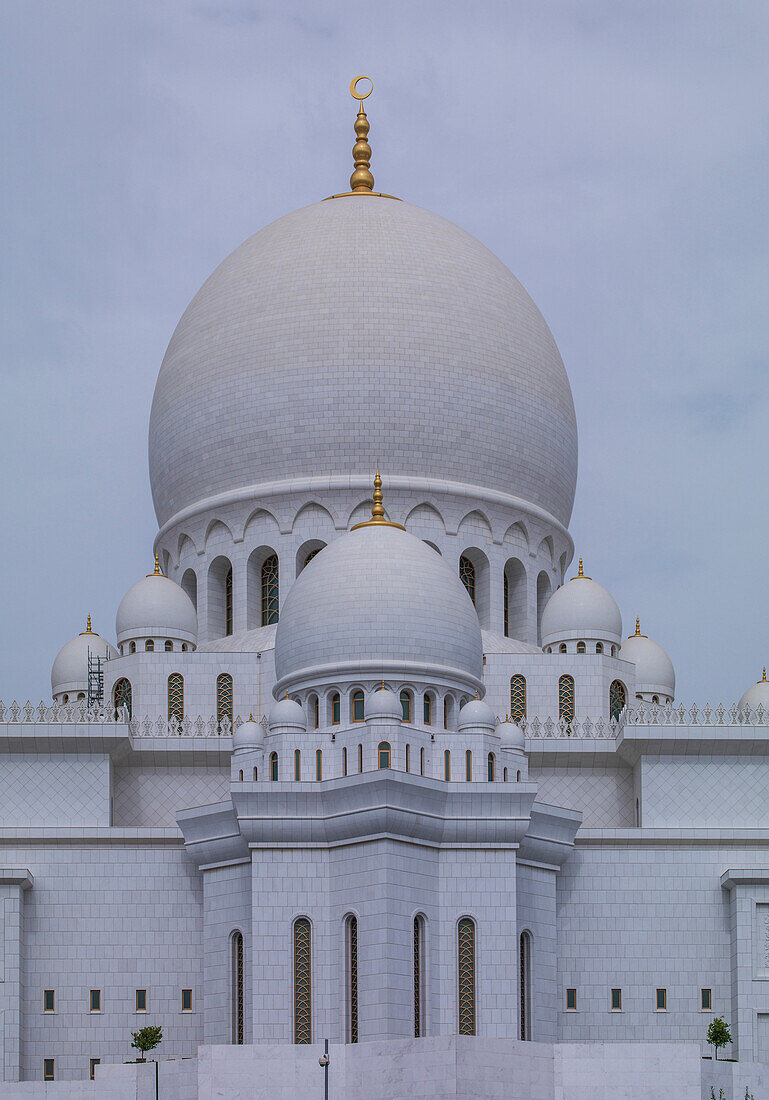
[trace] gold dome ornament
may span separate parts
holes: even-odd
[[[640,618],[641,617],[637,616],[636,621],[636,626],[634,635],[628,637],[639,637],[646,638],[647,636],[641,633],[640,626]]]
[[[383,506],[382,480],[377,465],[377,469],[374,481],[374,487],[372,505],[372,515],[370,520],[364,521],[354,525],[351,529],[353,531],[361,528],[373,526],[386,526],[395,528],[406,531],[403,525],[390,521],[385,518],[385,512]]]
[[[154,572],[146,575],[147,577],[158,576],[162,576],[164,575],[161,571],[159,564],[159,557],[157,553],[155,553],[154,558]]]
[[[583,571],[583,560],[580,555],[578,562],[578,572],[577,576],[572,579],[592,579],[585,575]]]
[[[91,618],[91,614],[89,612],[87,618],[86,631],[81,632],[81,636],[95,634],[92,630]]]
[[[374,178],[370,169],[371,149],[368,140],[370,125],[362,102],[373,92],[373,80],[365,75],[359,75],[352,80],[349,87],[350,93],[360,104],[354,126],[356,140],[352,150],[354,167],[350,180],[351,191],[328,196],[328,200],[357,195],[382,197],[399,200],[394,196],[374,191]],[[358,90],[361,82],[368,82],[367,90],[362,92]]]

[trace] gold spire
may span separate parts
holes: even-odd
[[[91,622],[91,615],[92,614],[88,613],[87,618],[86,630],[80,633],[81,635],[88,634],[93,634]]]
[[[765,665],[763,668],[763,673],[762,680],[757,682],[759,683],[763,683],[767,682],[766,667]]]
[[[387,526],[396,528],[402,530],[406,530],[403,525],[390,521],[385,518],[385,513],[383,505],[382,481],[377,464],[376,475],[374,481],[374,485],[372,509],[372,515],[371,519],[354,525],[351,529],[353,531],[363,527],[374,526]]]
[[[147,577],[156,576],[163,576],[159,564],[159,557],[157,553],[155,553],[154,558],[154,572],[151,574],[147,574]]]
[[[253,722],[253,714],[254,713],[250,712],[249,717],[249,722]]]
[[[374,178],[370,170],[371,149],[367,139],[370,127],[363,105],[363,100],[370,95],[373,89],[373,81],[368,76],[360,75],[353,79],[350,85],[350,93],[359,103],[359,108],[354,127],[356,135],[356,141],[353,148],[354,170],[350,179],[350,188],[353,193],[364,192],[373,192]],[[368,81],[370,86],[366,93],[361,93],[356,89],[360,81]]]
[[[572,579],[592,579],[585,575],[583,571],[583,560],[580,555],[578,563],[578,572],[577,577]]]
[[[641,633],[640,626],[640,618],[638,615],[636,619],[636,624],[635,631],[634,635],[628,637],[639,637],[646,638],[647,636]]]

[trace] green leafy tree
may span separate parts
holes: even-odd
[[[714,1047],[716,1060],[718,1060],[718,1049],[732,1042],[732,1038],[729,1026],[721,1017],[716,1017],[711,1022],[708,1028],[707,1035],[707,1042]]]
[[[133,1040],[131,1046],[135,1049],[139,1050],[143,1057],[149,1051],[155,1049],[162,1041],[162,1027],[149,1025],[142,1028],[138,1031],[132,1034]]]

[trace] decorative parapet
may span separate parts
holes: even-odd
[[[46,705],[42,700],[36,708],[29,701],[22,707],[15,700],[8,708],[0,700],[0,724],[5,723],[15,724],[19,723],[84,724],[124,724],[128,722],[129,716],[125,707],[103,706],[88,706],[84,703]]]
[[[588,716],[574,719],[570,721],[551,717],[541,718],[537,716],[524,719],[517,724],[527,739],[615,739],[625,724],[626,711],[623,711],[619,719],[592,718]],[[502,721],[498,717],[496,722]]]
[[[629,726],[696,726],[707,727],[730,726],[769,726],[769,709],[765,709],[760,705],[756,708],[747,707],[740,709],[735,703],[727,710],[721,703],[714,709],[708,704],[701,708],[697,704],[693,704],[688,708],[671,704],[664,705],[641,702],[634,706],[624,716],[625,724]]]
[[[243,723],[243,719],[238,715],[232,725],[229,718],[225,717],[220,720],[213,716],[205,719],[201,716],[194,718],[186,715],[181,721],[175,718],[167,719],[160,716],[154,719],[148,716],[141,718],[133,718],[130,723],[131,734],[135,738],[157,738],[178,737],[211,738],[230,737],[233,732],[233,724],[236,731]],[[264,716],[261,721],[264,727],[266,723]]]

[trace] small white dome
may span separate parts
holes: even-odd
[[[636,634],[626,639],[620,650],[619,657],[634,664],[636,668],[636,693],[642,695],[656,695],[672,701],[675,694],[675,673],[671,660],[663,648],[656,642],[644,635],[640,634],[640,626],[637,620]]]
[[[760,704],[764,711],[769,711],[769,682],[766,677],[766,667],[763,670],[763,678],[745,691],[739,702],[739,708],[742,710],[749,708],[754,711]]]
[[[90,616],[88,616],[87,630],[79,634],[64,645],[54,660],[51,673],[52,695],[56,697],[65,693],[69,694],[87,690],[88,682],[88,655],[110,660],[119,656],[117,650],[108,642],[90,629]]]
[[[518,725],[510,721],[506,720],[497,726],[497,732],[500,737],[501,744],[501,748],[522,751],[525,749],[525,740],[523,732]]]
[[[180,586],[160,573],[156,560],[156,571],[133,585],[122,599],[116,615],[116,631],[118,644],[138,638],[167,638],[197,644],[197,615],[193,603]]]
[[[543,612],[541,626],[542,646],[574,640],[584,640],[620,643],[622,632],[621,614],[615,600],[604,587],[582,573],[582,560],[580,559],[578,575],[556,590],[550,598]]]
[[[402,721],[403,713],[401,702],[394,692],[387,688],[380,689],[368,695],[365,704],[365,719],[386,718],[392,720]]]
[[[479,699],[472,699],[462,706],[458,715],[458,732],[473,728],[494,730],[495,724],[494,714],[489,706]]]
[[[234,752],[257,749],[263,747],[264,735],[264,730],[260,723],[254,722],[252,717],[237,729],[233,735],[232,748]]]
[[[272,707],[269,717],[270,732],[278,728],[285,728],[300,729],[306,732],[307,722],[303,709],[295,700],[287,697],[281,699]]]
[[[282,693],[312,686],[356,681],[366,676],[399,680],[415,679],[474,693],[482,687],[482,638],[476,610],[458,574],[424,541],[389,523],[366,524],[333,541],[307,565],[291,587],[281,612],[275,640],[276,691]]]

